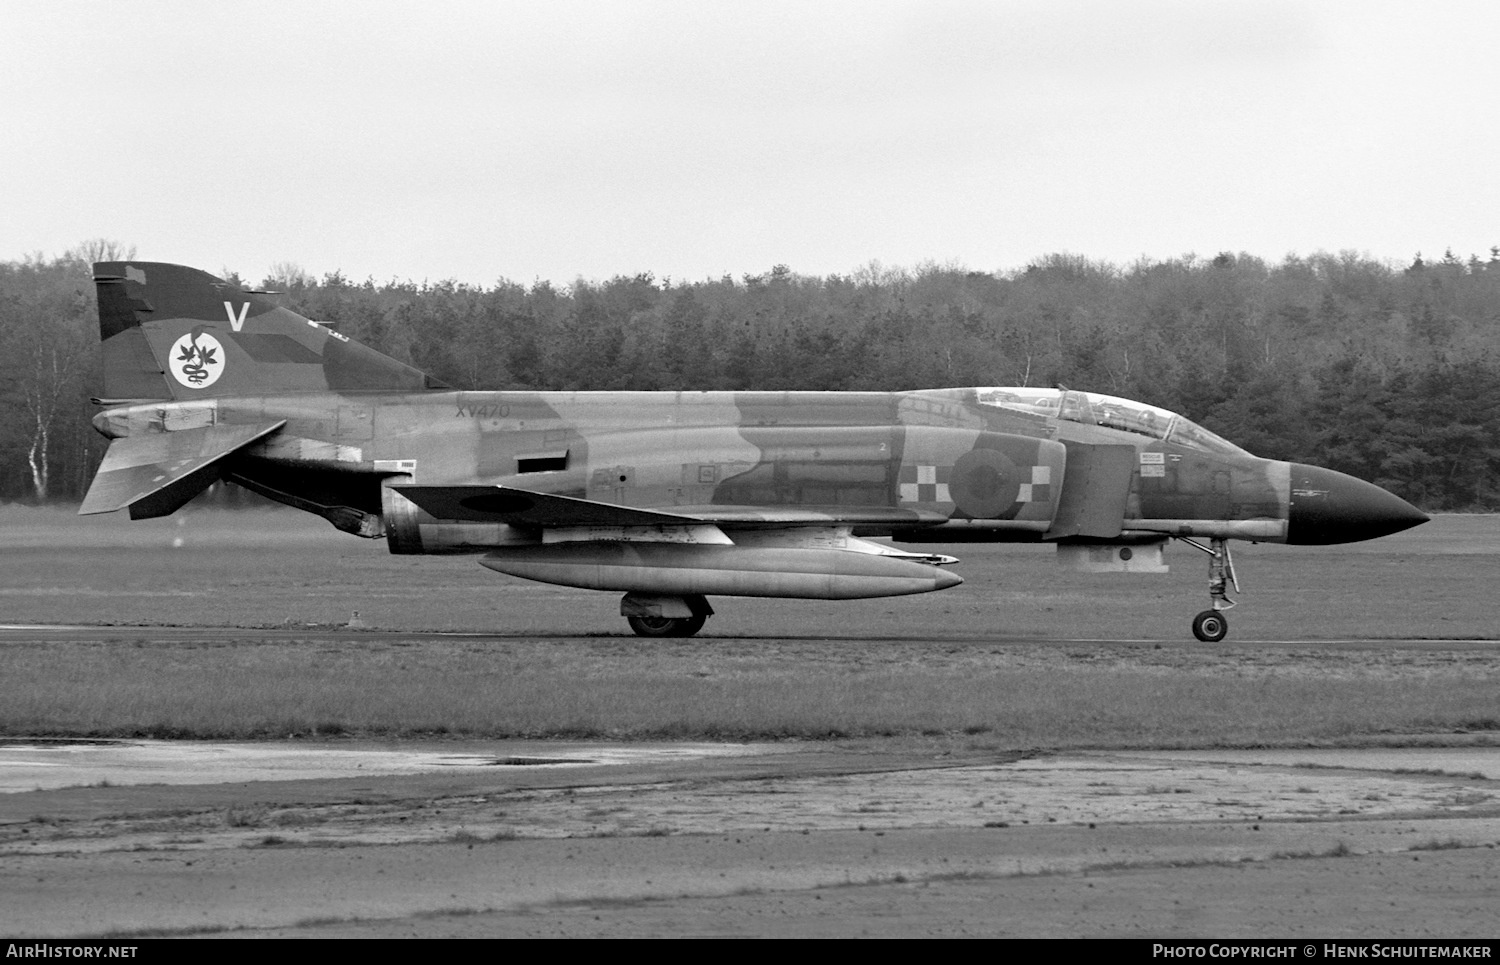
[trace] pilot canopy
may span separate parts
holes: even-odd
[[[977,388],[977,400],[984,405],[1015,409],[1038,415],[1135,433],[1190,448],[1219,454],[1249,456],[1248,452],[1180,415],[1169,410],[1134,401],[1101,394],[1073,390],[1021,387]]]

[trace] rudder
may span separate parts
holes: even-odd
[[[446,387],[414,368],[382,354],[276,304],[266,293],[247,291],[203,271],[174,264],[131,261],[94,264],[103,355],[104,396],[107,401],[158,399],[174,400],[327,391],[415,391]]]

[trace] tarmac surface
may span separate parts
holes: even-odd
[[[1450,746],[1370,750],[1120,751],[1035,755],[904,741],[726,744],[475,741],[433,743],[80,741],[0,741],[0,935],[32,937],[162,935],[242,937],[553,936],[994,936],[1484,938],[1500,933],[1500,750],[1481,735],[1451,735]]]

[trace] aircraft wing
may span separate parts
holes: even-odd
[[[516,525],[541,526],[678,526],[700,523],[695,518],[651,510],[639,509],[572,497],[541,493],[501,486],[433,486],[397,485],[392,488],[437,519],[477,522],[500,522]]]
[[[727,528],[748,529],[814,526],[876,524],[914,526],[947,522],[948,516],[936,512],[894,507],[860,506],[768,506],[715,505],[704,507],[678,507],[677,512],[698,522],[710,522]]]
[[[790,507],[723,505],[676,507],[671,511],[630,507],[574,497],[542,493],[501,486],[439,486],[397,485],[392,488],[437,519],[535,526],[683,526],[707,523],[736,528],[769,528],[847,524],[888,524],[919,525],[946,521],[942,514],[890,507]]]
[[[149,432],[113,439],[78,513],[97,514],[129,508],[132,519],[152,518],[171,514],[218,478],[217,462],[283,428],[286,420],[258,425],[216,425],[161,432]]]

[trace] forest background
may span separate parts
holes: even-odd
[[[1179,411],[1260,456],[1318,464],[1369,479],[1429,511],[1500,511],[1500,247],[1487,257],[1446,255],[1400,267],[1351,252],[1288,256],[1275,265],[1245,253],[1139,262],[1123,267],[1073,254],[1046,254],[1021,269],[990,273],[934,263],[907,270],[871,264],[846,275],[804,276],[780,264],[759,275],[686,282],[644,274],[599,281],[470,284],[354,281],[335,271],[317,279],[292,263],[279,265],[256,286],[280,292],[283,304],[461,389],[620,390],[892,390],[959,386],[1054,385],[1118,395]],[[0,264],[0,501],[77,502],[85,491],[107,443],[89,425],[100,380],[92,261],[134,257],[133,248],[96,239],[56,257],[36,255]]]

